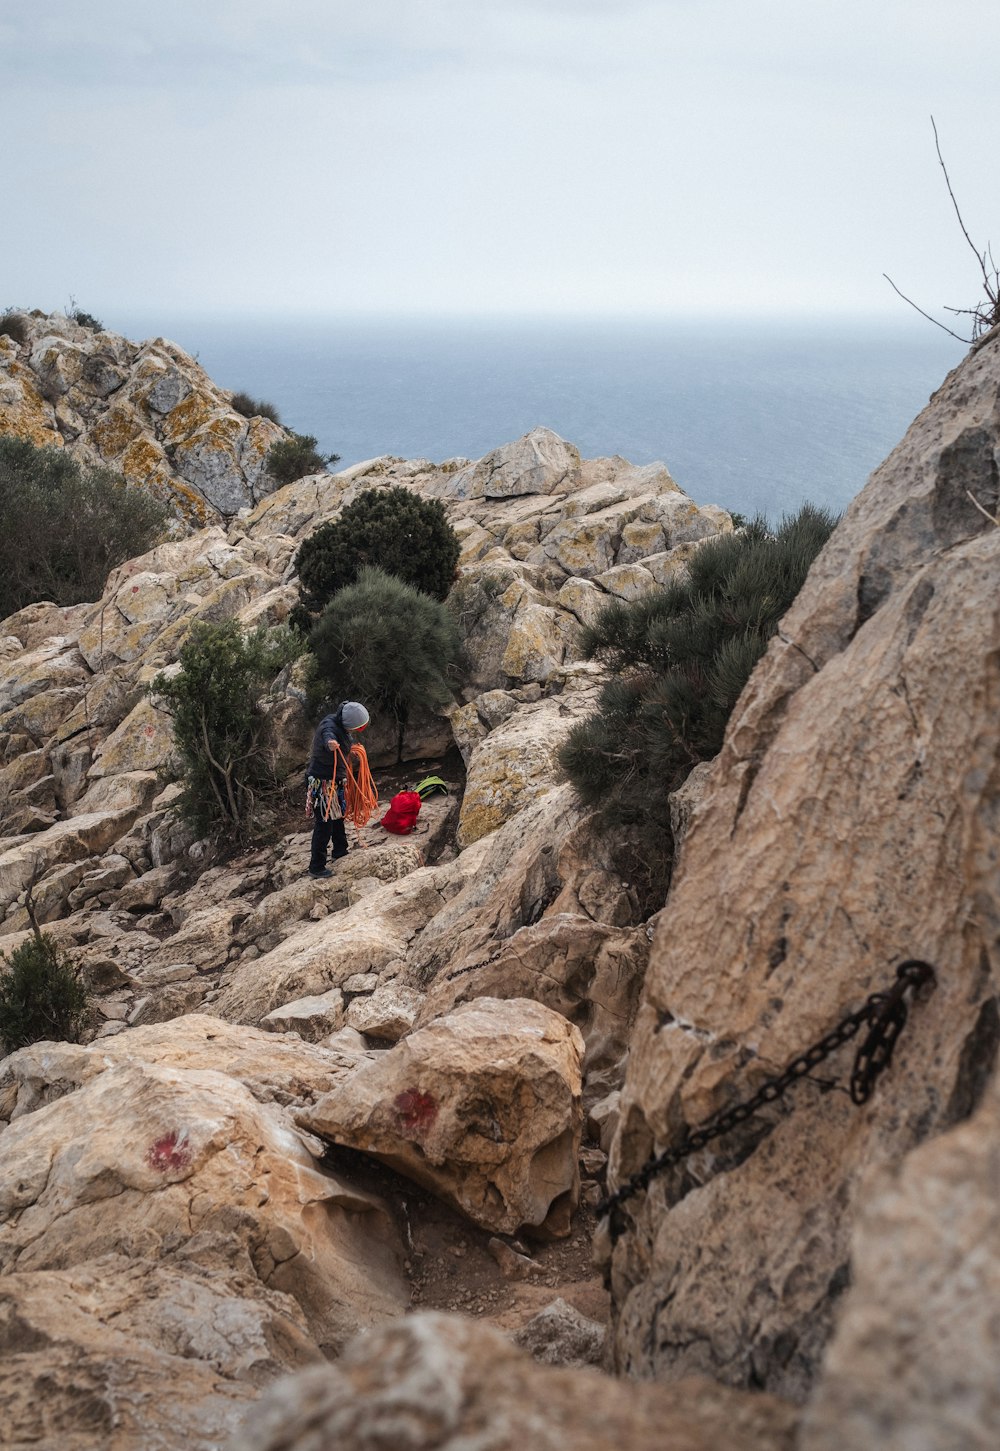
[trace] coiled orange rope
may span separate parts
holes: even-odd
[[[356,831],[360,831],[368,822],[378,806],[378,792],[370,772],[366,751],[359,743],[353,743],[346,761],[347,774],[345,785],[345,798],[346,802],[345,819],[353,822]],[[339,753],[340,749],[335,743],[334,750]]]

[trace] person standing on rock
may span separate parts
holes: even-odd
[[[327,849],[332,839],[332,860],[338,860],[348,853],[348,845],[344,819],[347,761],[355,736],[367,727],[370,718],[367,709],[359,702],[345,701],[334,712],[323,717],[315,731],[307,774],[307,812],[314,820],[308,873],[311,878],[326,878],[333,875],[327,866]]]

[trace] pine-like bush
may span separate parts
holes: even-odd
[[[459,654],[459,632],[452,613],[440,602],[377,568],[363,567],[355,583],[339,591],[323,613],[310,639],[319,675],[331,698],[351,698],[374,704],[392,716],[397,730],[397,750],[400,758],[407,719],[415,708],[445,705],[453,696],[451,685]]]
[[[296,651],[296,643],[289,630],[271,631],[261,628],[247,635],[234,619],[216,624],[196,622],[179,654],[180,671],[172,677],[157,675],[148,692],[166,705],[172,716],[175,742],[182,762],[184,791],[180,804],[183,814],[201,834],[224,830],[232,840],[250,837],[263,825],[267,803],[277,789],[267,718],[260,703],[271,682]]]
[[[339,456],[335,454],[324,455],[317,452],[317,438],[293,432],[289,438],[277,441],[269,450],[265,462],[266,472],[282,487],[308,475],[324,472],[328,463],[335,462]]]
[[[604,663],[610,672],[595,712],[572,729],[560,753],[560,761],[583,803],[598,808],[607,824],[637,827],[647,863],[665,887],[671,858],[668,794],[681,784],[695,764],[717,755],[733,708],[756,663],[802,585],[812,561],[833,530],[835,519],[828,513],[808,505],[774,532],[758,517],[738,532],[710,539],[693,555],[687,578],[632,602],[610,604],[584,634],[583,653]]]
[[[461,546],[439,500],[423,500],[410,490],[397,486],[387,489],[367,488],[332,521],[321,526],[301,544],[294,563],[299,575],[300,601],[306,610],[317,615],[340,590],[354,583],[363,567],[372,566],[403,581],[436,600],[443,600],[452,585]]]
[[[12,309],[6,311],[0,318],[0,334],[10,337],[13,341],[22,346],[27,343],[29,334],[26,319],[22,313]]]
[[[6,1053],[39,1041],[77,1041],[87,1013],[88,997],[72,966],[63,959],[52,938],[37,931],[9,956],[2,954],[5,969],[0,975],[0,1039]]]
[[[248,419],[256,417],[264,417],[279,425],[281,421],[277,408],[272,404],[264,400],[256,399],[244,391],[238,391],[232,395],[231,408]],[[315,447],[315,438],[311,442]]]
[[[38,448],[25,438],[0,437],[0,582],[0,619],[35,601],[50,600],[62,606],[100,598],[109,571],[125,560],[147,551],[163,534],[170,514],[166,504],[105,468],[83,468],[64,448]]]

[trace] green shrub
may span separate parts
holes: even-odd
[[[73,306],[68,316],[79,325],[94,332],[104,331],[104,324],[93,315],[77,307]]]
[[[27,343],[29,334],[24,315],[15,310],[7,310],[0,318],[0,334],[10,337],[13,341],[22,346]]]
[[[244,391],[235,392],[231,400],[231,407],[243,416],[249,419],[256,417],[264,417],[279,425],[281,421],[278,411],[274,405],[264,400],[256,400]]]
[[[36,448],[29,440],[0,436],[0,514],[4,524],[0,536],[0,619],[36,600],[50,600],[62,606],[100,598],[109,571],[125,560],[145,552],[162,536],[170,513],[166,504],[106,468],[83,468],[64,448]]]
[[[38,1041],[77,1041],[87,1015],[88,997],[73,968],[61,956],[53,940],[37,931],[9,956],[1,955],[6,969],[0,977],[0,1038],[6,1053]]]
[[[353,698],[373,704],[389,714],[396,726],[398,755],[401,760],[404,729],[411,712],[418,707],[435,708],[454,698],[450,683],[459,655],[459,633],[453,616],[443,604],[401,580],[373,567],[362,568],[355,583],[339,591],[323,612],[310,640],[317,664],[317,673],[331,698]]]
[[[180,671],[171,678],[158,674],[148,692],[163,701],[173,718],[174,739],[182,764],[184,791],[180,801],[181,812],[200,834],[224,831],[232,838],[247,839],[265,826],[270,799],[277,790],[267,716],[261,708],[261,700],[276,675],[302,647],[287,629],[269,631],[263,627],[246,635],[236,620],[214,624],[196,621],[179,654]]]
[[[596,711],[572,729],[560,753],[560,761],[583,803],[598,809],[605,824],[637,827],[645,860],[662,888],[666,885],[672,853],[667,796],[681,784],[695,764],[717,755],[733,708],[753,668],[802,585],[811,564],[836,524],[833,516],[807,505],[772,534],[764,520],[754,519],[737,534],[720,535],[706,542],[692,557],[687,578],[637,600],[609,605],[583,637],[583,653],[609,667]]]
[[[324,471],[328,463],[336,462],[340,455],[333,454],[323,455],[317,451],[316,437],[294,433],[287,439],[278,441],[269,449],[265,463],[266,472],[281,486],[294,482],[308,475]]]
[[[445,599],[453,582],[460,549],[459,539],[449,524],[441,501],[422,500],[409,489],[397,486],[387,489],[367,488],[334,520],[321,526],[301,544],[294,563],[298,571],[300,600],[304,608],[316,615],[339,591],[355,582],[364,567],[373,566],[439,601]]]

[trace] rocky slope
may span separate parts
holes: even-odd
[[[254,1446],[310,1451],[326,1444],[504,1447],[565,1444],[825,1450],[835,1444],[943,1451],[996,1444],[996,1129],[1000,660],[1000,533],[966,496],[997,514],[1000,342],[992,337],[954,374],[849,511],[739,703],[721,757],[678,795],[681,864],[665,910],[647,923],[613,846],[555,776],[554,749],[595,697],[597,674],[578,660],[579,628],[609,595],[628,598],[668,579],[729,516],[692,505],[661,467],[588,459],[544,429],[475,462],[379,461],[276,491],[243,517],[162,546],[114,572],[101,601],[64,611],[38,604],[0,624],[0,950],[11,951],[28,931],[27,898],[93,987],[99,1019],[87,1044],[38,1044],[0,1060],[0,1405],[15,1446]],[[389,839],[373,824],[327,883],[307,880],[304,821],[272,847],[228,861],[192,839],[174,813],[169,722],[142,690],[199,618],[281,622],[295,597],[291,561],[299,541],[364,487],[402,484],[443,500],[464,544],[455,596],[467,637],[471,684],[447,716],[416,723],[407,758],[441,760],[453,794],[425,805],[418,837]],[[851,1068],[848,1047],[755,1119],[632,1199],[608,1265],[614,1315],[605,1363],[634,1384],[567,1367],[599,1361],[605,1307],[586,1243],[610,1150],[612,1186],[722,1105],[736,1102],[890,979],[904,957],[932,961],[937,985],[913,1005],[890,1070],[861,1110],[829,1085]],[[269,703],[295,799],[308,730],[293,672],[277,680]],[[371,730],[372,755],[391,783],[392,741]],[[459,1307],[494,1323],[484,1324],[404,1311]],[[253,1402],[276,1376],[307,1367],[303,1376]]]
[[[274,487],[263,467],[270,446],[288,434],[266,417],[245,418],[230,407],[231,394],[219,389],[194,359],[173,343],[161,337],[136,344],[112,332],[82,326],[64,314],[18,313],[26,335],[23,343],[0,333],[0,432],[30,439],[38,446],[66,447],[84,463],[111,466],[133,483],[169,499],[180,519],[192,527],[227,518],[251,506]]]
[[[620,459],[586,461],[555,434],[539,430],[476,463],[383,460],[281,489],[233,522],[194,531],[118,568],[92,606],[34,605],[0,624],[0,949],[9,953],[29,932],[28,905],[78,965],[97,1006],[89,1044],[28,1047],[0,1062],[0,1120],[7,1170],[0,1181],[0,1299],[9,1353],[0,1366],[0,1403],[21,1442],[61,1436],[71,1445],[215,1445],[243,1422],[246,1404],[277,1373],[338,1352],[352,1333],[395,1318],[409,1305],[465,1305],[515,1331],[563,1291],[574,1304],[542,1321],[538,1344],[568,1338],[599,1355],[605,1301],[582,1240],[606,1155],[584,1136],[586,1115],[617,1087],[650,942],[632,891],[555,770],[554,750],[595,697],[597,674],[577,659],[580,625],[605,598],[634,596],[681,567],[698,541],[732,525],[723,510],[696,508],[661,466],[637,469]],[[272,847],[226,860],[192,837],[175,812],[170,721],[144,686],[172,662],[194,620],[281,623],[296,597],[291,564],[298,542],[364,488],[401,484],[445,501],[464,545],[456,594],[467,640],[471,684],[449,714],[416,722],[405,743],[409,759],[440,759],[453,793],[425,805],[417,837],[392,839],[373,823],[329,882],[308,880],[306,822],[292,830],[310,729],[292,671],[277,680],[269,703],[289,781],[288,833]],[[394,760],[394,741],[375,724],[367,742],[376,768]],[[64,372],[102,339],[89,334],[49,361]],[[16,407],[5,426],[24,427]]]

